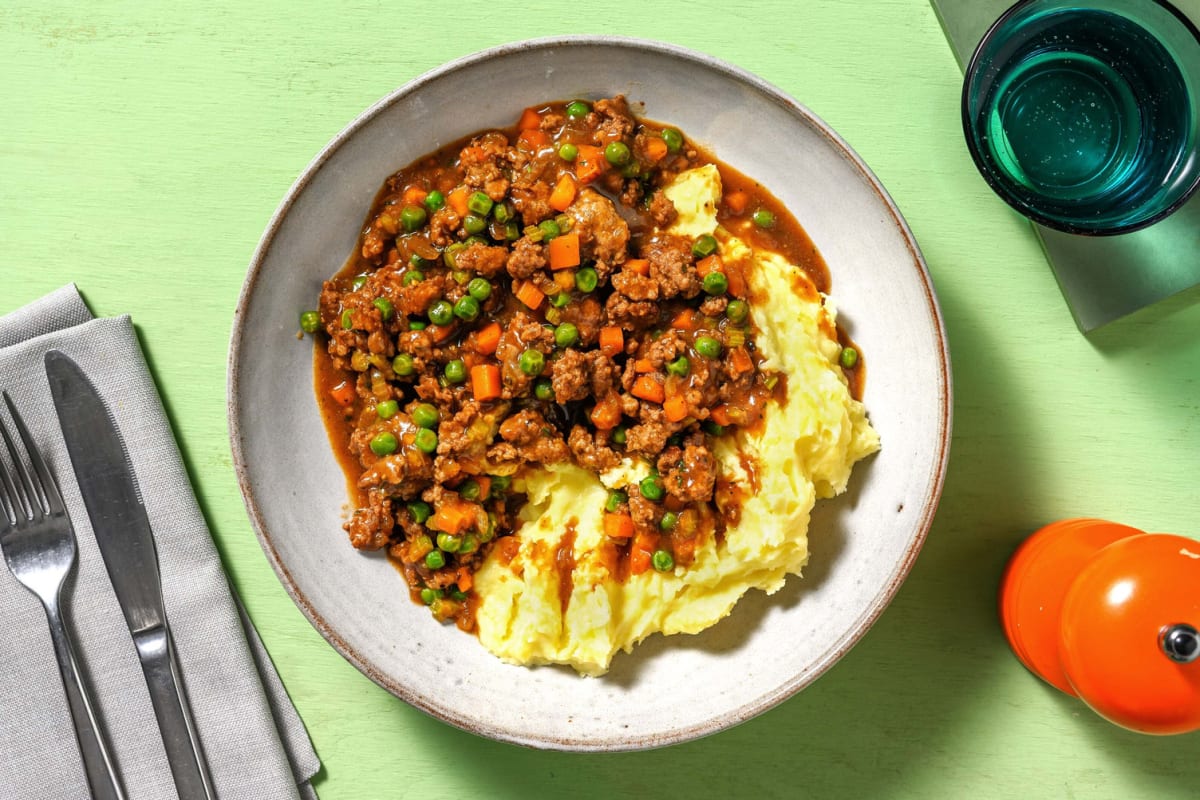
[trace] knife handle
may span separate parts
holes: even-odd
[[[171,638],[165,625],[147,631],[139,632],[134,638],[165,748],[168,761],[180,800],[214,800],[215,796],[209,772],[182,684]]]
[[[52,640],[59,666],[90,790],[95,800],[126,800],[109,750],[81,673],[71,636],[65,625],[58,602],[44,603]]]

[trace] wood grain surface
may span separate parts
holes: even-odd
[[[7,2],[0,17],[0,314],[75,280],[96,314],[132,314],[227,568],[307,725],[325,766],[315,785],[323,798],[763,797],[866,798],[1195,798],[1200,779],[1197,737],[1148,738],[1119,730],[1028,674],[1011,655],[997,623],[995,593],[1002,566],[1016,544],[1041,524],[1070,515],[1100,516],[1151,530],[1198,536],[1200,451],[1200,291],[1190,291],[1085,337],[1077,332],[1029,227],[985,187],[966,154],[959,123],[960,72],[926,0],[644,3],[386,3],[208,2],[201,4]],[[886,184],[924,250],[945,314],[955,378],[954,443],[943,500],[926,548],[899,596],[865,640],[816,684],[769,713],[719,735],[659,751],[616,755],[540,753],[478,739],[422,715],[376,687],[337,655],[304,620],[275,578],[250,528],[233,474],[225,422],[225,370],[232,312],[255,244],[286,189],[319,149],[361,110],[420,73],[456,57],[511,40],[562,33],[616,33],[661,39],[711,54],[759,74],[809,106],[842,134]]]

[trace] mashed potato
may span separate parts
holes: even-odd
[[[787,402],[769,405],[756,433],[740,431],[718,442],[715,451],[723,476],[746,493],[739,519],[720,540],[708,536],[691,565],[664,572],[652,570],[620,580],[613,574],[615,560],[603,534],[603,509],[609,489],[635,486],[648,472],[646,463],[629,461],[599,477],[571,464],[557,464],[527,475],[523,486],[529,500],[520,515],[526,524],[515,534],[518,551],[495,549],[475,578],[481,602],[476,615],[480,641],[500,659],[518,664],[566,663],[587,676],[604,674],[617,650],[629,651],[649,634],[697,633],[721,620],[748,589],[777,592],[788,574],[799,575],[808,560],[807,531],[814,502],[845,490],[853,464],[880,447],[862,404],[853,398],[837,361],[841,348],[836,337],[835,310],[802,272],[775,253],[756,251],[717,225],[716,208],[721,196],[720,174],[712,165],[682,173],[665,191],[680,214],[671,231],[692,237],[711,232],[721,241],[723,259],[754,264],[747,270],[755,293],[777,300],[751,305],[763,367],[787,375]]]

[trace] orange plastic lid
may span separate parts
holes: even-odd
[[[1133,527],[1092,518],[1075,518],[1054,522],[1038,530],[1021,544],[1009,561],[1002,580],[999,600],[1001,621],[1010,645],[1020,661],[1032,672],[1068,694],[1076,694],[1065,672],[1059,653],[1061,619],[1065,598],[1074,580],[1100,550],[1117,541],[1145,533]]]

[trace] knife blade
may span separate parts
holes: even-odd
[[[124,615],[144,673],[175,785],[181,799],[214,798],[212,783],[183,686],[163,602],[161,578],[154,537],[129,454],[108,406],[79,366],[65,354],[52,350],[45,354],[44,362],[54,403],[72,465],[110,581]]]

